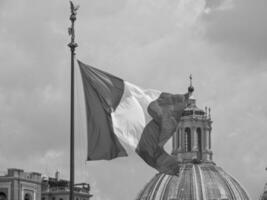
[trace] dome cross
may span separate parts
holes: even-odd
[[[194,90],[194,88],[192,84],[192,75],[191,73],[189,77],[190,81],[190,86],[188,88],[188,92],[192,94]]]

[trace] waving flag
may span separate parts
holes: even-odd
[[[136,150],[134,151],[148,164],[160,172],[168,174],[177,175],[179,171],[178,161],[164,150],[163,146],[174,133],[183,111],[186,106],[189,94],[182,95],[176,94],[163,93],[157,90],[149,89],[143,89],[137,86],[108,73],[95,68],[78,61],[80,68],[84,88],[85,100],[87,115],[88,154],[87,160],[108,160],[123,156],[127,156],[127,153],[122,144],[127,144]]]

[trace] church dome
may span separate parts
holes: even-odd
[[[250,200],[247,194],[239,182],[227,173],[221,168],[217,166],[213,163],[206,163],[198,164],[188,163],[186,164],[182,164],[181,167],[180,172],[178,176],[172,176],[163,174],[159,174],[155,175],[149,183],[143,189],[138,196],[137,200]]]
[[[190,93],[189,102],[183,113],[172,138],[172,154],[177,160],[179,162],[180,170],[178,176],[174,176],[163,174],[156,174],[138,195],[137,200],[250,200],[250,199],[246,192],[237,180],[231,176],[213,162],[213,153],[211,147],[211,137],[212,123],[210,111],[206,106],[204,111],[196,106],[196,100],[193,96],[192,76],[190,76],[190,85],[191,89],[187,91]]]

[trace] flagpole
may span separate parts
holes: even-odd
[[[75,32],[74,25],[76,18],[78,7],[75,7],[73,3],[70,1],[71,14],[70,16],[71,26],[68,30],[71,37],[71,41],[68,45],[70,49],[71,53],[71,84],[70,103],[70,178],[69,191],[70,189],[69,196],[69,200],[74,200],[74,177],[75,179],[74,166],[75,168],[74,161],[75,157],[74,156],[74,109],[74,65],[75,53],[75,49],[78,45],[75,41]]]

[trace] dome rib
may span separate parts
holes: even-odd
[[[224,173],[222,173],[219,171],[218,170],[219,174],[218,172],[218,175],[220,178],[224,183],[224,185],[225,185],[229,192],[230,193],[227,193],[231,195],[231,199],[235,199],[236,196],[240,196],[238,195],[236,195],[235,188],[235,187],[228,178],[228,176]],[[224,176],[222,175],[223,174],[224,174]]]
[[[250,198],[244,189],[244,188],[237,180],[232,177],[229,178],[234,182],[236,183],[234,184],[239,186],[238,189],[239,190],[241,190],[241,193],[240,194],[244,195],[244,198],[249,199],[250,199]]]
[[[168,175],[164,175],[161,181],[158,185],[158,188],[156,194],[155,192],[155,197],[153,199],[157,200],[157,199],[159,200],[164,198],[161,197],[163,197],[165,192],[164,192],[166,188],[166,186],[168,182],[170,176]]]
[[[162,191],[159,191],[159,187],[161,186],[163,179],[168,175],[162,174],[160,175],[162,176],[160,176],[158,181],[156,182],[155,187],[151,194],[151,198],[149,199],[156,199],[157,193]]]
[[[149,190],[149,188],[154,188],[157,182],[158,182],[158,177],[159,179],[160,174],[156,174],[146,185],[142,191],[140,193],[137,198],[138,200],[141,199],[139,200],[144,199],[149,199],[152,193],[152,190]]]
[[[161,194],[161,199],[165,199],[163,200],[167,199],[167,198],[166,194],[169,193],[170,180],[176,176],[172,176],[168,175],[167,178],[168,179],[164,185],[164,187],[163,191],[167,191],[162,193]]]
[[[204,195],[205,197],[204,193],[204,189],[203,188],[204,184],[202,184],[203,180],[200,170],[198,165],[193,166],[195,167],[195,171],[197,178],[197,183],[199,190],[199,200],[205,200]]]

